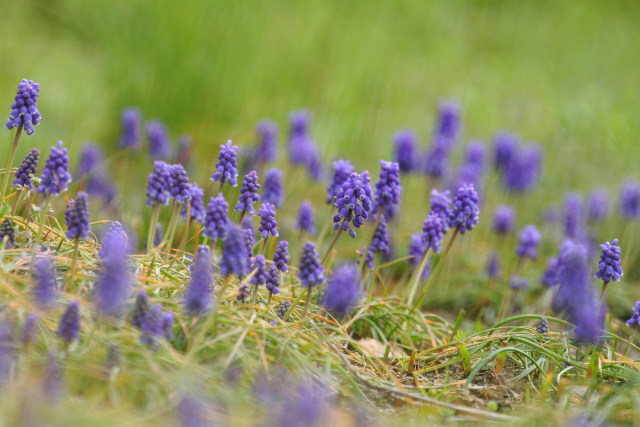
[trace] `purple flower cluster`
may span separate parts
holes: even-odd
[[[67,344],[79,338],[80,329],[79,306],[77,301],[71,301],[68,305],[59,322],[57,330],[57,334]]]
[[[89,238],[89,233],[91,228],[89,220],[88,197],[86,193],[80,192],[75,199],[70,200],[64,213],[67,230],[66,237],[71,240],[77,239],[86,240]]]
[[[541,283],[546,286],[550,287],[558,285],[560,283],[561,275],[561,265],[558,257],[552,257],[548,259],[547,264],[545,270],[541,279]]]
[[[218,162],[216,165],[216,172],[211,176],[211,180],[220,182],[222,186],[227,183],[233,187],[237,186],[237,179],[238,175],[236,154],[238,147],[233,145],[231,139],[225,144],[220,146],[221,150],[218,156]]]
[[[315,246],[312,242],[306,242],[302,248],[302,253],[300,263],[298,276],[301,282],[301,286],[305,288],[317,286],[325,281],[324,270],[316,251]]]
[[[504,205],[500,205],[496,207],[494,212],[492,224],[492,229],[498,234],[508,234],[514,231],[515,225],[515,211],[512,207]]]
[[[620,211],[623,218],[630,219],[638,218],[640,215],[640,184],[634,181],[624,183],[621,190],[620,205]]]
[[[279,209],[282,207],[283,198],[282,177],[282,172],[278,169],[271,169],[265,172],[264,185],[262,196],[262,200],[273,205]]]
[[[536,261],[538,254],[538,247],[540,244],[542,236],[539,230],[533,225],[527,225],[520,231],[519,238],[519,242],[516,248],[516,254],[521,258],[529,258]]]
[[[206,212],[203,201],[204,194],[204,190],[199,187],[194,183],[190,183],[188,187],[188,191],[190,194],[190,198],[191,202],[190,207],[190,220],[203,224],[206,216]],[[182,218],[186,220],[187,214],[187,207],[185,203],[182,208],[180,214]],[[225,210],[226,213],[226,207]]]
[[[168,191],[176,203],[184,203],[192,198],[189,185],[189,179],[182,165],[178,164],[170,165],[169,167]]]
[[[37,126],[41,118],[41,115],[37,107],[40,85],[31,80],[23,79],[20,83],[15,97],[15,101],[11,106],[11,111],[8,122],[6,124],[6,128],[10,130],[15,127],[23,126],[24,130],[29,136],[35,132],[33,126]]]
[[[454,188],[457,188],[463,185],[472,185],[476,188],[480,188],[483,175],[485,171],[485,165],[486,149],[484,145],[481,141],[471,141],[468,145],[464,161],[459,168],[455,182]]]
[[[514,157],[518,148],[519,142],[517,136],[508,132],[498,132],[493,139],[493,165],[495,170],[502,171],[506,168]]]
[[[465,234],[467,231],[471,231],[475,225],[479,220],[479,209],[478,204],[479,200],[478,195],[472,185],[466,185],[459,188],[456,196],[453,201],[453,205],[449,219],[449,226],[452,228],[458,228],[461,234]]]
[[[122,312],[127,301],[131,287],[130,269],[128,261],[127,251],[128,245],[126,233],[120,227],[120,230],[112,230],[108,235],[108,239],[105,239],[107,246],[103,248],[102,267],[97,281],[94,288],[97,304],[100,312],[110,314],[118,314]]]
[[[199,246],[197,252],[192,269],[191,276],[191,280],[186,291],[184,305],[188,313],[192,315],[198,315],[206,312],[210,310],[212,306],[211,288],[213,270],[212,269],[210,252],[208,246]]]
[[[316,233],[316,230],[314,224],[314,215],[313,208],[310,202],[305,201],[300,204],[298,211],[297,218],[294,228],[308,233],[312,235]]]
[[[587,218],[589,222],[596,222],[605,220],[609,214],[609,199],[607,191],[599,189],[596,189],[589,194],[587,202]]]
[[[320,159],[317,146],[309,134],[309,129],[311,117],[308,111],[302,110],[293,112],[290,116],[290,128],[288,144],[289,154],[289,159],[292,164],[304,166],[313,180],[319,180],[321,173],[321,168]]]
[[[266,260],[264,256],[259,254],[249,260],[249,271],[253,272],[255,269],[255,272],[250,282],[257,287],[263,285],[267,284],[268,274],[267,269]]]
[[[98,145],[91,143],[85,143],[82,148],[79,161],[77,166],[75,175],[78,180],[84,179],[84,187],[88,194],[103,198],[108,203],[116,196],[116,191],[115,187],[109,180],[104,167],[104,154],[102,150]]]
[[[388,256],[391,252],[391,241],[388,235],[386,220],[384,216],[382,216],[376,229],[375,229],[373,238],[368,248],[363,248],[366,252],[364,263],[369,269],[374,269],[374,258],[376,254],[383,254]]]
[[[268,268],[266,283],[266,287],[269,292],[273,294],[278,295],[280,291],[279,292],[280,280],[280,272],[278,268],[275,263],[271,263]]]
[[[329,204],[333,204],[337,193],[344,182],[348,180],[351,175],[355,170],[351,163],[347,160],[338,160],[333,163],[333,177],[331,182],[327,188],[327,196],[326,202]]]
[[[345,316],[349,310],[353,308],[357,303],[361,296],[361,280],[357,266],[353,264],[344,264],[336,269],[332,275],[322,300],[323,305],[335,318],[341,318]]]
[[[7,218],[5,218],[0,226],[0,241],[5,241],[5,248],[11,248],[15,246],[15,232],[12,225],[11,220]]]
[[[69,161],[66,147],[62,149],[62,141],[59,141],[57,147],[51,147],[51,151],[40,177],[41,182],[37,189],[37,193],[41,193],[45,196],[56,195],[66,191],[71,180],[71,176],[69,172]]]
[[[223,252],[220,264],[220,272],[223,277],[226,277],[233,274],[241,278],[245,273],[247,266],[249,253],[247,252],[244,233],[242,229],[234,225],[230,225],[227,230],[227,235],[223,243]]]
[[[502,178],[506,190],[512,192],[525,192],[531,190],[538,180],[541,174],[542,162],[542,149],[537,145],[521,146],[514,152],[509,161],[504,167]]]
[[[632,308],[632,314],[630,318],[626,321],[627,326],[631,327],[635,324],[636,325],[640,325],[640,301],[636,301],[636,302]]]
[[[15,174],[15,178],[13,182],[13,186],[19,189],[24,188],[31,190],[33,189],[32,179],[31,178],[36,175],[39,158],[39,150],[33,148],[24,159],[18,168]]]
[[[153,206],[157,204],[164,205],[168,204],[170,197],[169,191],[170,169],[166,163],[162,161],[155,161],[152,172],[148,176],[148,182],[146,196],[147,196],[146,205],[149,206]]]
[[[423,251],[430,249],[435,253],[439,253],[441,249],[443,237],[446,230],[442,218],[436,213],[432,211],[428,215],[423,224],[423,232],[421,236]]]
[[[149,154],[152,159],[158,159],[165,160],[171,158],[171,143],[169,138],[168,131],[164,123],[156,120],[153,120],[147,124],[147,133],[149,145]]]
[[[395,133],[393,137],[394,145],[394,160],[398,163],[400,171],[404,173],[408,173],[414,171],[418,165],[416,160],[418,156],[417,149],[417,138],[414,132],[408,129],[403,129]]]
[[[448,229],[449,218],[451,214],[451,209],[452,201],[450,197],[449,198],[450,192],[447,190],[440,193],[437,189],[433,189],[430,194],[431,194],[430,205],[431,211],[438,215],[442,219],[442,223],[444,228],[444,234]]]
[[[527,289],[528,287],[528,282],[526,279],[519,276],[512,276],[510,279],[509,284],[510,288],[514,290],[523,289]]]
[[[595,274],[595,277],[601,279],[606,284],[610,282],[619,282],[623,273],[621,266],[621,252],[618,239],[613,239],[611,243],[607,241],[606,243],[600,245],[601,251],[600,259],[598,269]]]
[[[227,214],[228,205],[221,193],[215,198],[210,198],[205,217],[203,235],[213,240],[220,238],[224,239],[229,225],[229,220]]]
[[[334,217],[334,230],[338,230],[341,226],[344,231],[348,230],[351,237],[355,238],[356,234],[354,229],[349,227],[351,225],[357,229],[361,226],[371,210],[372,196],[372,190],[369,183],[370,181],[367,170],[360,175],[354,172],[350,176],[340,187],[336,195],[336,200],[334,205],[338,208],[338,213]]]
[[[134,107],[130,107],[123,110],[121,115],[122,127],[120,139],[119,143],[121,148],[127,148],[136,149],[139,147],[141,139],[142,116],[139,110]]]
[[[279,236],[277,228],[278,224],[275,217],[275,206],[269,203],[264,203],[261,207],[258,212],[258,216],[260,217],[261,224],[259,230],[263,239],[265,239],[271,234],[274,238]]]
[[[490,279],[499,279],[502,273],[502,271],[499,254],[497,251],[492,251],[489,258],[487,265],[487,274]]]
[[[273,122],[269,120],[261,120],[256,127],[256,133],[258,137],[258,144],[254,151],[254,159],[259,162],[269,163],[275,160],[277,152],[277,136],[278,132],[277,125]]]
[[[33,294],[33,298],[36,304],[41,308],[46,308],[52,305],[55,299],[55,295],[57,287],[53,264],[50,258],[40,256],[37,257],[33,266],[34,285]]]
[[[382,208],[386,219],[391,220],[400,202],[400,197],[401,187],[399,175],[399,164],[380,160],[381,169],[379,179],[375,186],[375,195],[373,212],[377,213]]]
[[[150,306],[148,301],[148,297],[145,291],[139,291],[136,296],[132,312],[131,319],[131,323],[133,327],[141,328]]]
[[[581,197],[575,193],[570,193],[565,196],[563,214],[563,220],[565,235],[567,237],[575,239],[582,237],[584,230],[584,206]]]
[[[255,215],[255,210],[253,204],[261,199],[257,191],[260,189],[260,184],[258,184],[258,176],[256,171],[252,171],[245,176],[242,185],[240,192],[238,204],[235,207],[235,211],[243,213],[245,212],[252,216]]]
[[[289,270],[287,265],[289,261],[288,242],[282,239],[278,244],[274,253],[273,258],[273,263],[277,266],[278,270],[284,273],[288,272]]]

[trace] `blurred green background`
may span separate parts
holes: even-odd
[[[241,145],[252,141],[255,122],[268,116],[284,127],[289,111],[306,106],[315,113],[313,131],[327,160],[349,156],[359,169],[377,169],[377,159],[390,157],[392,133],[405,125],[417,130],[424,145],[429,141],[438,99],[445,97],[462,101],[465,138],[490,139],[496,130],[509,129],[546,146],[545,188],[555,194],[570,188],[586,189],[600,183],[614,190],[621,179],[635,175],[640,152],[636,147],[640,130],[640,31],[640,4],[634,1],[607,2],[507,1],[241,1],[144,1],[24,0],[2,4],[0,93],[6,104],[6,116],[20,78],[27,77],[41,83],[40,110],[44,118],[35,135],[24,139],[19,157],[32,146],[47,147],[60,138],[74,151],[86,140],[98,141],[110,152],[116,148],[122,107],[138,105],[147,119],[157,118],[167,123],[173,136],[189,132],[195,137],[197,154],[213,167],[219,144],[230,138]]]

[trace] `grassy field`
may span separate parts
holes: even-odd
[[[638,340],[633,329],[623,325],[640,293],[640,227],[637,220],[623,220],[617,211],[619,187],[626,180],[637,179],[639,116],[640,6],[634,2],[476,1],[317,1],[221,2],[28,0],[3,5],[0,87],[7,114],[18,83],[24,76],[42,84],[38,106],[43,117],[33,136],[22,136],[14,168],[33,146],[41,151],[41,168],[50,146],[61,139],[69,149],[72,174],[84,141],[98,142],[107,154],[107,169],[120,191],[110,206],[90,198],[94,236],[76,250],[66,233],[62,212],[86,182],[75,180],[63,196],[51,199],[52,212],[42,225],[47,256],[55,263],[59,286],[57,305],[48,311],[33,306],[32,260],[43,201],[37,196],[14,215],[1,211],[16,226],[17,247],[0,249],[0,375],[8,359],[10,396],[0,404],[0,418],[9,425],[170,425],[198,418],[227,425],[312,425],[317,412],[323,425],[413,425],[464,422],[546,425],[637,424],[640,375]],[[439,100],[458,100],[464,129],[452,156],[457,166],[462,160],[466,143],[479,138],[489,146],[496,131],[509,130],[544,147],[543,175],[538,186],[526,196],[505,193],[494,170],[484,175],[479,226],[429,262],[438,275],[415,283],[430,290],[419,311],[404,296],[414,277],[405,258],[411,234],[419,232],[428,213],[431,182],[420,174],[403,175],[399,219],[390,222],[392,257],[377,261],[363,281],[374,289],[344,320],[329,315],[314,294],[307,313],[296,273],[303,241],[293,226],[301,200],[313,201],[319,235],[311,237],[322,256],[331,244],[330,222],[336,208],[324,204],[332,160],[349,158],[359,172],[368,169],[376,183],[381,159],[392,160],[392,136],[400,128],[414,128],[423,148],[432,142]],[[238,288],[252,277],[224,280],[217,269],[223,252],[221,242],[211,244],[218,308],[205,316],[188,316],[183,311],[184,291],[191,281],[192,256],[200,235],[190,234],[187,249],[178,248],[184,225],[180,220],[175,240],[153,253],[143,252],[152,211],[143,203],[147,177],[153,164],[146,154],[118,150],[123,107],[138,106],[147,120],[165,121],[174,142],[184,133],[193,136],[195,156],[188,175],[212,197],[216,191],[209,179],[215,168],[220,145],[230,138],[243,149],[256,144],[255,124],[269,117],[281,127],[277,165],[285,174],[285,201],[277,212],[281,237],[290,243],[292,272],[283,276],[282,293],[271,301],[262,293],[254,305],[235,302]],[[590,246],[618,237],[623,251],[625,278],[608,289],[604,341],[594,346],[575,341],[565,317],[550,310],[553,291],[538,284],[548,261],[564,238],[562,225],[544,220],[549,208],[558,208],[569,191],[586,194],[595,187],[609,190],[613,214],[604,222],[589,225]],[[97,256],[107,222],[121,220],[138,243],[130,258],[135,286],[177,319],[172,338],[145,345],[128,316],[100,317],[95,307],[95,285],[106,269]],[[312,133],[323,159],[323,177],[318,183],[287,163],[286,144],[289,112],[306,107],[313,113]],[[517,207],[517,228],[533,222],[543,232],[539,259],[521,264],[514,252],[516,233],[503,240],[491,232],[491,216],[497,204]],[[330,278],[341,261],[357,261],[356,252],[369,243],[374,225],[367,222],[354,240],[343,235],[325,264]],[[67,347],[55,334],[59,318],[71,300],[80,302],[81,336]],[[10,329],[15,342],[30,312],[41,318],[38,337],[32,345],[10,345],[13,356],[5,360],[4,331]],[[494,249],[501,255],[504,273],[498,281],[487,280],[486,262]],[[512,272],[529,281],[530,290],[511,294],[508,285]],[[275,311],[282,301],[299,302],[286,322],[278,319]],[[240,189],[225,187],[224,194],[232,212]],[[541,317],[549,318],[549,335],[534,331]],[[119,347],[119,363],[110,364],[110,344]],[[172,212],[163,207],[159,221],[167,228]],[[52,353],[62,368],[58,374],[46,363]],[[7,132],[7,153],[15,132]],[[17,193],[9,192],[9,206]]]

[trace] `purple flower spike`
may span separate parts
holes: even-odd
[[[245,212],[252,216],[255,215],[255,210],[253,204],[261,199],[257,191],[260,189],[260,184],[258,184],[258,174],[254,171],[252,171],[246,175],[243,181],[239,197],[238,203],[235,207],[236,212]]]
[[[68,306],[61,318],[57,329],[57,333],[60,338],[68,344],[74,340],[78,339],[80,330],[79,305],[77,301],[72,301]]]
[[[141,338],[142,342],[146,344],[153,349],[156,349],[158,345],[157,338],[162,336],[163,332],[163,311],[160,306],[155,304],[150,306],[140,328],[142,332]]]
[[[232,145],[231,139],[225,144],[220,146],[221,150],[218,156],[218,162],[216,165],[216,172],[212,175],[211,180],[220,182],[222,186],[226,183],[233,187],[237,186],[237,180],[238,174],[236,153],[239,147]]]
[[[257,162],[269,163],[275,160],[277,152],[277,141],[278,129],[276,124],[269,120],[261,120],[256,127],[256,133],[258,137],[258,144],[254,152],[254,157]]]
[[[269,203],[264,203],[258,211],[258,215],[261,219],[261,224],[259,230],[263,239],[266,239],[270,233],[274,237],[278,237],[277,222],[275,216],[275,206]]]
[[[168,204],[170,196],[169,192],[170,168],[164,161],[155,161],[152,172],[148,176],[147,195],[146,206],[153,206],[157,204],[166,205]]]
[[[441,178],[448,172],[449,166],[449,155],[446,148],[441,145],[435,145],[428,150],[426,157],[424,170],[427,175],[434,178]]]
[[[91,228],[89,220],[88,199],[87,193],[79,192],[76,198],[69,201],[67,208],[64,213],[66,226],[68,230],[66,234],[67,238],[71,240],[77,239],[86,240],[89,238],[89,233]]]
[[[450,197],[449,198],[450,192],[447,190],[440,193],[437,189],[433,189],[430,194],[431,194],[430,205],[432,213],[433,212],[440,216],[444,229],[443,228],[445,234],[448,229],[449,218],[451,214],[451,209],[452,201]]]
[[[634,181],[632,182],[628,182],[624,184],[621,190],[620,211],[623,218],[630,219],[638,218],[640,215],[640,184]]]
[[[243,228],[242,232],[243,230],[245,240],[245,244],[246,250],[250,258],[253,255],[254,251],[254,247],[256,243],[255,238],[255,234],[252,228]]]
[[[316,229],[314,225],[314,213],[313,208],[310,202],[305,201],[300,204],[298,211],[297,220],[294,226],[294,228],[308,233],[312,235],[316,234]]]
[[[518,276],[512,276],[510,279],[509,285],[511,289],[515,290],[522,289],[527,289],[528,287],[528,283],[526,279]]]
[[[171,197],[178,203],[184,203],[192,198],[189,186],[189,179],[182,165],[178,164],[173,165],[169,166],[169,177],[168,184]]]
[[[127,236],[123,229],[119,232],[113,231],[109,237],[107,248],[103,253],[104,254],[101,271],[94,287],[94,291],[98,308],[101,313],[116,315],[120,314],[123,310],[126,304],[131,288],[131,275],[127,253],[128,245]]]
[[[361,278],[359,274],[357,266],[353,264],[344,264],[337,268],[332,276],[322,300],[323,305],[335,318],[342,318],[357,304],[362,292],[361,287]]]
[[[227,235],[223,243],[223,252],[220,264],[220,274],[224,277],[234,274],[239,277],[243,276],[247,268],[247,264],[249,255],[246,248],[245,237],[243,230],[235,225],[230,225],[227,231]]]
[[[400,171],[404,173],[408,173],[414,171],[417,165],[416,158],[418,157],[417,148],[417,138],[414,132],[409,129],[404,129],[395,133],[393,138],[394,142],[394,160],[398,163]]]
[[[11,106],[11,111],[8,122],[6,124],[6,128],[10,130],[15,127],[22,125],[27,135],[31,135],[35,132],[33,126],[37,126],[41,118],[40,112],[38,111],[37,104],[40,89],[40,85],[31,80],[23,79],[19,85],[15,98],[15,102]]]
[[[190,220],[202,224],[205,222],[206,211],[203,202],[204,191],[200,188],[194,183],[190,183],[188,189],[191,197],[190,216]],[[182,218],[186,220],[187,212],[187,208],[186,203],[181,210],[180,214]]]
[[[136,297],[131,317],[131,323],[134,327],[141,328],[145,318],[149,310],[149,306],[148,297],[145,291],[139,291]]]
[[[239,288],[236,298],[237,301],[243,302],[249,298],[251,294],[251,291],[248,285],[244,285]]]
[[[600,189],[596,189],[590,193],[587,202],[587,218],[589,222],[597,222],[605,220],[609,214],[609,201],[608,192]]]
[[[39,319],[35,314],[31,313],[26,317],[21,335],[20,336],[20,340],[23,345],[26,346],[35,342],[36,337],[36,333],[38,328]]]
[[[213,240],[220,238],[224,239],[229,225],[229,221],[227,215],[228,206],[221,192],[216,198],[210,198],[209,204],[206,213],[204,224],[204,228],[203,235]]]
[[[131,245],[128,241],[128,237],[119,221],[114,221],[110,226],[106,232],[102,244],[102,248],[98,251],[98,255],[103,259],[107,258],[112,252],[122,250],[117,246],[124,244],[128,251]]]
[[[324,273],[324,269],[321,263],[318,255],[316,251],[315,246],[312,242],[307,242],[303,245],[298,277],[301,282],[301,286],[304,288],[317,286],[325,281]]]
[[[541,241],[541,232],[533,225],[526,225],[521,231],[519,235],[519,242],[515,253],[521,258],[529,258],[536,261],[538,254],[538,247]]]
[[[71,176],[69,172],[69,161],[66,147],[62,149],[62,141],[59,141],[57,147],[51,147],[51,151],[40,177],[41,181],[37,189],[37,193],[42,193],[45,197],[51,195],[57,195],[67,190],[68,185],[71,181]]]
[[[582,236],[584,231],[584,206],[581,198],[578,194],[570,193],[565,196],[564,204],[563,219],[565,231],[565,236],[574,239]]]
[[[348,230],[351,237],[355,238],[356,234],[355,230],[349,226],[359,228],[367,217],[371,210],[372,194],[368,172],[367,170],[360,175],[354,172],[340,187],[336,195],[336,200],[334,206],[338,208],[338,213],[334,217],[334,230],[338,230],[340,226],[344,231]]]
[[[504,205],[498,205],[495,210],[493,216],[492,227],[493,231],[500,235],[504,234],[508,234],[514,231],[516,222],[515,211],[512,207]]]
[[[290,116],[290,130],[288,142],[289,154],[289,159],[292,164],[304,166],[307,170],[312,179],[317,180],[320,178],[321,170],[320,160],[317,147],[309,133],[309,127],[311,119],[310,113],[306,110],[294,111]]]
[[[499,279],[501,275],[501,266],[499,254],[497,251],[492,251],[490,255],[489,260],[487,266],[487,274],[490,279]]]
[[[461,234],[465,234],[467,231],[471,231],[479,219],[478,195],[472,185],[466,186],[466,185],[459,188],[458,193],[453,201],[453,206],[449,220],[449,225],[452,229],[458,227]]]
[[[104,153],[98,145],[89,142],[83,144],[81,151],[80,158],[76,167],[75,173],[76,179],[80,179],[87,175],[95,172],[101,166],[104,161]]]
[[[552,257],[548,259],[546,268],[541,279],[541,283],[546,286],[551,287],[558,285],[560,283],[561,273],[561,266],[558,257]]]
[[[188,313],[192,315],[199,315],[208,312],[212,307],[212,276],[213,272],[211,262],[211,256],[208,246],[199,246],[194,263],[192,267],[191,280],[186,292],[184,305]]]
[[[340,187],[350,176],[354,172],[354,168],[351,163],[347,160],[338,160],[333,163],[333,172],[334,172],[332,181],[327,188],[327,198],[326,203],[331,204],[333,203],[336,195]]]
[[[257,287],[263,285],[267,284],[268,275],[266,261],[265,257],[262,255],[256,255],[255,257],[250,259],[248,271],[253,272],[255,269],[255,274],[251,279],[251,283]]]
[[[383,215],[380,220],[374,234],[371,244],[368,248],[362,248],[367,251],[366,253],[364,264],[370,269],[374,269],[374,259],[376,254],[380,253],[388,256],[391,252],[391,241],[388,235],[385,216]]]
[[[149,144],[149,154],[152,159],[158,159],[165,160],[171,157],[171,145],[167,129],[163,123],[156,120],[153,120],[147,124],[147,132]]]
[[[123,110],[121,115],[122,125],[121,135],[119,144],[121,148],[125,148],[138,149],[140,144],[141,138],[142,116],[139,110],[134,107],[130,107]]]
[[[2,225],[0,227],[0,241],[5,241],[5,248],[11,248],[15,246],[15,233],[10,219],[6,218],[2,221]]]
[[[461,130],[460,105],[457,102],[450,100],[441,100],[438,105],[439,115],[437,125],[435,130],[436,132],[436,138],[447,141],[446,144],[450,147],[456,142]]]
[[[598,269],[595,274],[595,278],[600,278],[606,284],[612,281],[615,282],[619,282],[623,273],[621,266],[621,252],[618,239],[613,239],[611,243],[607,242],[600,245],[601,251],[600,259]]]
[[[263,189],[262,200],[273,205],[279,209],[282,207],[283,194],[282,181],[282,172],[278,169],[271,169],[265,172],[264,187]]]
[[[382,205],[384,214],[387,220],[391,220],[400,202],[401,185],[399,175],[400,170],[398,163],[387,162],[380,160],[381,170],[378,182],[375,185],[375,199],[373,212],[377,213]]]
[[[508,132],[501,132],[496,134],[493,140],[493,165],[495,170],[502,171],[506,169],[516,154],[519,142],[517,136]]]
[[[445,227],[442,219],[436,212],[430,212],[423,224],[423,232],[421,238],[423,250],[431,249],[434,253],[439,253],[441,249],[443,237],[445,232]]]
[[[281,292],[279,291],[280,281],[280,272],[278,268],[275,263],[271,263],[268,268],[268,272],[266,282],[266,287],[272,294],[277,295]]]
[[[41,308],[46,308],[52,305],[55,300],[55,294],[57,286],[53,264],[49,258],[38,256],[33,266],[34,285],[33,292],[33,298],[36,304]]]
[[[167,340],[171,340],[173,337],[173,331],[175,320],[174,315],[170,312],[164,312],[162,317],[161,326],[161,335],[165,337]]]
[[[281,272],[285,273],[289,271],[287,264],[288,264],[289,260],[288,246],[288,242],[284,240],[279,241],[273,256],[273,262]]]
[[[525,192],[531,190],[541,175],[542,161],[542,149],[537,145],[531,145],[527,147],[521,147],[513,156],[505,168],[503,175],[503,179],[505,187],[508,191],[515,192]]]
[[[33,190],[32,176],[35,176],[37,172],[37,168],[39,160],[39,150],[33,148],[21,163],[15,174],[15,178],[13,182],[13,186],[19,189],[25,188],[29,190]]]
[[[626,321],[627,326],[631,327],[635,324],[636,325],[640,325],[640,301],[636,301],[636,302],[632,308],[632,314],[629,320]]]

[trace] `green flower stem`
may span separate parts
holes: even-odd
[[[160,204],[153,204],[152,210],[149,229],[147,243],[147,253],[149,253],[153,250],[157,225],[159,217],[160,209]]]
[[[361,272],[364,273],[366,267],[364,262],[368,251],[374,239],[376,231],[380,223],[384,206],[382,203],[377,213],[376,220],[374,224],[370,239],[363,252],[360,261],[361,268]]]
[[[4,204],[4,198],[6,194],[12,167],[20,137],[23,129],[23,125],[22,124],[18,126],[10,154],[5,171],[3,182],[2,191],[0,194],[0,201]]]
[[[191,225],[191,200],[188,200],[186,206],[186,222],[183,234],[179,246],[179,250],[183,252],[186,246]]]
[[[325,263],[329,256],[335,244],[343,231],[343,224],[345,220],[344,219],[339,223],[339,227],[322,259],[321,264],[325,267]]]
[[[413,301],[419,283],[426,265],[427,257],[428,259],[429,247],[424,252],[416,268],[415,268],[410,280],[410,286],[408,295],[407,299],[407,303],[410,305]]]

